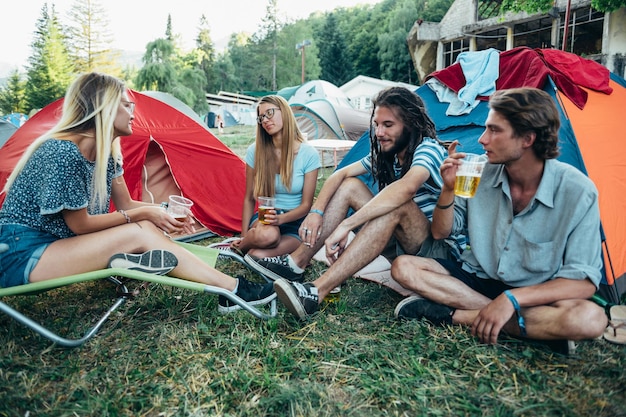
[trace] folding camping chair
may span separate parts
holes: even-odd
[[[129,298],[130,293],[119,277],[153,283],[223,296],[258,318],[263,319],[269,319],[277,314],[276,299],[271,301],[268,314],[262,312],[230,291],[222,288],[171,277],[118,268],[109,268],[100,270],[7,288],[0,288],[0,300],[4,297],[35,294],[74,284],[103,279],[107,279],[120,287],[119,297],[113,304],[91,328],[86,331],[82,337],[74,339],[70,339],[60,336],[42,325],[1,301],[0,302],[0,310],[42,336],[63,347],[76,347],[83,344],[94,336],[114,311]],[[219,252],[213,249],[187,243],[176,242],[198,256],[214,267]],[[6,250],[6,245],[0,245],[0,254]]]

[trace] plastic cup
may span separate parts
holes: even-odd
[[[275,197],[259,196],[257,200],[258,202],[258,212],[259,216],[258,217],[260,222],[264,224],[270,224],[266,221],[265,217],[268,210],[275,210]]]
[[[190,210],[193,205],[193,201],[187,198],[181,196],[175,195],[169,196],[169,201],[167,211],[168,214],[173,217],[180,221],[184,221],[190,213]]]
[[[464,198],[470,198],[474,197],[480,181],[484,167],[486,164],[488,159],[486,155],[480,155],[468,153],[462,160],[462,163],[459,167],[456,173],[455,185],[454,189],[455,195]]]

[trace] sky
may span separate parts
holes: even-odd
[[[99,4],[106,10],[110,30],[114,39],[111,47],[115,49],[143,52],[147,43],[165,35],[168,14],[172,14],[172,32],[181,36],[183,47],[191,49],[198,32],[200,18],[203,13],[209,22],[213,42],[218,43],[233,33],[245,31],[252,33],[258,28],[266,12],[267,0],[227,0],[220,2],[213,0],[99,0]],[[0,24],[0,38],[3,44],[0,54],[0,78],[11,70],[16,68],[22,71],[30,52],[37,21],[40,17],[43,5],[47,2],[50,8],[54,3],[56,11],[62,22],[69,22],[68,11],[76,0],[22,0],[10,18],[11,24]],[[278,7],[284,17],[292,19],[305,18],[315,11],[330,11],[337,7],[349,7],[361,4],[375,4],[383,0],[278,0]]]

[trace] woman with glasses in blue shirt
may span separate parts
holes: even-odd
[[[242,216],[242,236],[229,242],[222,242],[219,249],[238,252],[242,255],[246,253],[261,257],[276,256],[292,252],[300,245],[298,230],[300,225],[311,209],[317,183],[318,171],[321,166],[318,152],[311,146],[307,144],[287,101],[280,96],[270,95],[262,98],[257,107],[257,129],[255,142],[248,147],[246,154],[246,188]],[[275,210],[270,210],[265,217],[265,224],[260,222],[255,208],[258,196],[275,197]]]

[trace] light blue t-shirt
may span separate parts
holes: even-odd
[[[556,160],[546,160],[543,175],[535,196],[524,210],[514,215],[508,178],[502,165],[487,164],[474,198],[466,199],[456,197],[455,202],[455,211],[462,216],[455,216],[455,228],[460,227],[459,222],[467,225],[470,248],[462,254],[463,269],[480,277],[498,280],[515,287],[532,286],[558,277],[579,280],[589,278],[597,287],[600,283],[602,263],[599,206],[597,189],[591,180],[574,167]]]
[[[302,195],[304,184],[304,178],[305,174],[321,167],[319,155],[316,149],[305,143],[301,143],[299,150],[294,160],[291,189],[288,190],[283,183],[280,175],[276,173],[275,186],[276,209],[291,210],[296,208],[302,203]],[[247,150],[245,160],[247,165],[254,169],[254,159],[256,143],[252,143]]]

